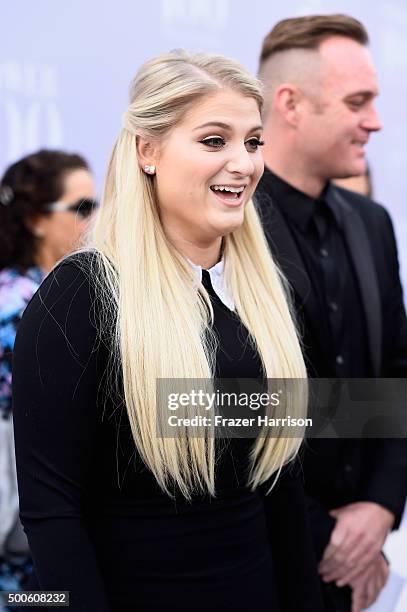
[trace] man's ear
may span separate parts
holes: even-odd
[[[300,103],[302,98],[302,94],[298,87],[290,83],[284,83],[279,86],[275,94],[275,98],[274,100],[276,109],[284,120],[292,126],[296,127],[299,119]]]
[[[136,145],[138,161],[140,166],[143,171],[146,166],[156,166],[158,159],[158,148],[157,144],[152,142],[145,139],[140,136],[136,136]]]

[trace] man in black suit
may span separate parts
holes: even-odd
[[[366,166],[364,148],[371,133],[382,128],[373,103],[378,93],[376,74],[367,47],[368,37],[363,25],[354,19],[343,15],[290,18],[277,24],[264,40],[260,63],[260,78],[265,82],[265,172],[256,195],[267,237],[273,253],[291,285],[309,374],[313,377],[340,378],[405,377],[407,372],[407,325],[399,276],[396,244],[390,217],[383,207],[366,198],[332,185],[331,179],[363,174]],[[327,611],[361,610],[374,600],[387,579],[388,567],[381,550],[388,533],[399,525],[407,491],[407,442],[399,439],[323,439],[307,441],[304,457],[305,487]]]

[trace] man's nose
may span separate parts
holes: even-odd
[[[368,113],[365,118],[363,122],[363,128],[369,131],[378,131],[382,129],[382,124],[375,106],[371,105]]]

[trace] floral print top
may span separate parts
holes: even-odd
[[[43,273],[39,267],[31,267],[23,274],[15,269],[7,268],[0,271],[0,417],[7,418],[11,412],[11,359],[17,328],[23,312],[28,303],[36,291],[43,279]]]

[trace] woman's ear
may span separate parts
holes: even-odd
[[[155,174],[158,157],[158,146],[154,143],[150,141],[146,140],[140,136],[136,136],[136,143],[137,155],[140,167],[145,173],[150,174]]]
[[[44,225],[45,217],[44,215],[37,215],[28,217],[24,220],[24,224],[31,234],[38,238],[41,238],[45,236],[45,229]]]

